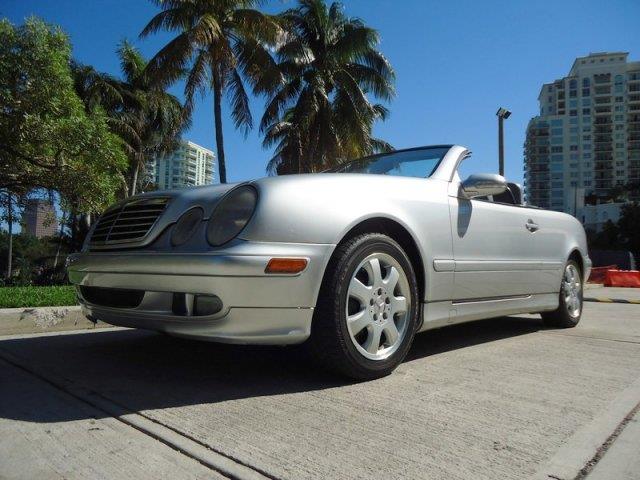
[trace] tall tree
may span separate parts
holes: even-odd
[[[20,195],[37,188],[56,191],[65,199],[74,199],[77,207],[87,212],[98,211],[112,201],[116,190],[122,179],[122,171],[126,164],[121,140],[109,131],[106,115],[99,108],[88,114],[75,92],[70,67],[70,47],[67,37],[60,29],[50,26],[35,18],[30,18],[22,26],[15,26],[6,20],[0,20],[0,188]]]
[[[372,103],[368,96],[387,101],[394,96],[395,74],[388,60],[378,51],[379,35],[375,30],[366,26],[361,19],[345,17],[341,3],[326,4],[324,0],[299,0],[299,6],[280,14],[287,34],[277,51],[278,66],[286,81],[273,91],[262,119],[260,129],[265,134],[264,147],[276,146],[276,151],[267,168],[270,173],[312,172],[322,170],[342,161],[377,152],[391,150],[389,144],[372,136],[374,121],[387,119],[388,111],[383,105]]]
[[[141,182],[146,163],[152,157],[176,146],[181,132],[188,124],[188,115],[177,98],[167,92],[159,85],[150,81],[146,73],[147,61],[134,46],[125,40],[118,46],[117,53],[120,60],[122,78],[118,79],[110,75],[95,71],[92,67],[74,63],[73,68],[76,92],[80,95],[89,111],[99,107],[108,113],[110,128],[121,138],[129,160],[128,178],[126,194],[134,196]]]
[[[280,73],[276,68],[267,46],[276,42],[282,33],[277,20],[254,9],[260,4],[261,0],[151,0],[162,9],[141,32],[141,38],[162,30],[176,32],[177,36],[162,48],[149,63],[147,70],[152,78],[164,84],[171,83],[185,76],[185,89],[186,107],[191,111],[196,93],[204,94],[210,88],[213,92],[213,107],[217,153],[221,183],[226,183],[227,178],[222,121],[222,98],[227,94],[235,127],[244,131],[245,136],[254,124],[249,106],[249,98],[243,81],[248,81],[257,94],[273,91],[282,80]]]

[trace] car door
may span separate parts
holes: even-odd
[[[533,294],[541,288],[538,272],[540,262],[534,248],[535,223],[529,218],[528,209],[518,206],[499,203],[481,199],[468,199],[460,194],[459,182],[453,181],[449,193],[449,200],[452,234],[454,264],[454,300],[493,299]]]

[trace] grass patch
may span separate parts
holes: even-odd
[[[70,285],[64,285],[62,286],[35,286],[13,287],[0,287],[0,308],[22,308],[46,306],[68,306],[77,304],[75,287]]]

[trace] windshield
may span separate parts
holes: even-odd
[[[414,177],[425,178],[430,176],[434,172],[441,160],[450,148],[439,146],[437,147],[427,147],[381,154],[363,158],[351,161],[328,170],[329,173],[360,173]]]

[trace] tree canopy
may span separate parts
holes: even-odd
[[[287,32],[276,53],[278,67],[285,80],[272,92],[261,122],[261,131],[265,134],[264,147],[275,147],[275,154],[266,169],[271,173],[317,172],[346,160],[393,149],[387,142],[372,136],[374,121],[387,119],[388,111],[382,104],[372,103],[369,97],[389,101],[394,95],[395,74],[388,60],[378,51],[379,35],[374,29],[366,26],[362,20],[345,16],[341,3],[326,4],[324,0],[299,0],[299,6],[281,13],[281,22]]]
[[[0,188],[19,193],[36,188],[43,188],[59,192],[63,200],[74,204],[75,208],[86,212],[99,211],[115,200],[115,193],[122,184],[122,171],[127,167],[121,139],[110,131],[105,112],[99,108],[87,112],[75,91],[70,66],[70,45],[67,37],[60,29],[52,27],[35,18],[30,18],[22,26],[15,26],[6,20],[0,20]]]
[[[72,67],[76,91],[85,104],[87,111],[92,112],[98,108],[103,109],[108,114],[108,123],[112,131],[120,137],[129,162],[126,195],[134,195],[140,186],[144,186],[146,178],[144,174],[146,163],[156,155],[176,147],[182,130],[189,125],[189,115],[176,97],[168,93],[158,84],[151,81],[146,73],[147,61],[133,45],[124,39],[118,47],[117,52],[121,67],[122,78],[118,79],[108,74],[98,72],[92,67],[73,62]]]
[[[249,82],[255,93],[272,92],[281,79],[268,50],[268,45],[274,44],[282,33],[277,20],[255,9],[261,0],[153,0],[162,10],[149,21],[139,36],[144,37],[162,30],[175,32],[176,36],[170,41],[150,60],[147,71],[152,79],[163,84],[170,84],[184,77],[185,83],[185,104],[189,111],[193,108],[194,96],[212,89],[214,98],[214,119],[218,161],[221,183],[226,183],[226,169],[222,123],[222,98],[226,94],[229,101],[231,116],[235,126],[246,134],[252,128],[253,123],[245,81]]]

